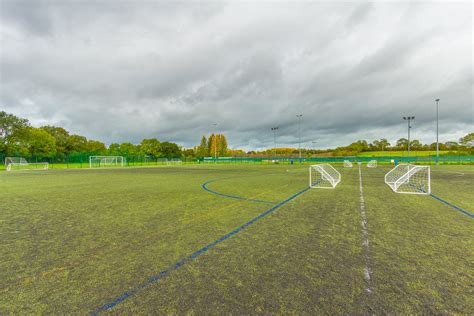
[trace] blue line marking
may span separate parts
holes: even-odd
[[[217,179],[208,181],[204,183],[203,183],[201,187],[205,190],[211,193],[221,196],[234,199],[242,200],[252,202],[262,203],[274,205],[277,204],[276,202],[266,201],[265,200],[251,199],[243,197],[229,195],[212,190],[207,187],[208,184],[218,181],[226,179],[230,179],[228,178],[224,178],[220,179]]]
[[[432,194],[430,194],[430,196],[439,201],[449,206],[466,215],[472,218],[474,218],[474,214],[472,214],[459,207],[444,200]]]
[[[195,252],[171,266],[166,270],[162,271],[155,275],[150,277],[143,283],[122,294],[109,303],[104,304],[93,311],[91,315],[97,315],[101,312],[109,310],[113,308],[135,294],[142,289],[143,289],[167,276],[173,271],[178,269],[187,263],[221,243],[235,235],[244,229],[270,214],[290,201],[309,190],[311,187],[307,187],[274,206],[268,210],[223,236]]]
[[[457,206],[438,197],[431,193],[429,195],[435,199],[449,206],[466,215],[472,218],[474,218],[474,214],[472,214]],[[420,191],[420,192],[427,193],[423,186],[421,189],[416,187],[412,185],[409,186],[411,186]]]

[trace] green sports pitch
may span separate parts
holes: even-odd
[[[308,166],[291,165],[193,165],[112,169],[0,172],[0,314],[332,314],[470,314],[474,309],[473,278],[474,246],[474,166],[431,166],[431,180],[433,196],[396,194],[384,182],[384,176],[390,166],[368,169],[365,165],[352,168],[337,167],[343,179],[334,190],[308,189]]]

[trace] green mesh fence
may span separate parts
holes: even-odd
[[[435,156],[416,156],[412,157],[402,156],[390,156],[368,157],[347,156],[345,157],[322,157],[300,158],[272,157],[261,157],[257,158],[251,157],[219,157],[216,159],[212,157],[207,157],[198,159],[200,163],[216,163],[223,164],[227,163],[240,164],[256,164],[305,164],[328,163],[343,163],[344,160],[348,160],[352,162],[359,162],[366,163],[372,160],[375,160],[379,163],[385,164],[396,163],[401,163],[408,162],[418,164],[435,164],[437,160]],[[457,155],[459,156],[439,156],[439,163],[444,164],[474,164],[474,156]]]
[[[348,157],[320,157],[304,158],[274,157],[217,157],[192,158],[157,158],[140,155],[135,156],[124,156],[126,160],[125,166],[131,167],[150,166],[168,165],[185,164],[290,164],[305,164],[328,163],[343,163],[344,159],[353,162],[359,162],[366,163],[371,160],[376,160],[382,164],[400,163],[407,162],[418,164],[436,164],[436,156],[414,156],[412,157],[402,156],[358,157],[354,156]],[[28,156],[17,154],[8,156],[15,157],[25,157],[30,163],[49,162],[49,169],[60,168],[89,168],[89,157],[97,154],[94,153],[74,153],[66,156],[42,157],[34,155]],[[474,164],[474,156],[470,155],[451,155],[449,156],[439,156],[439,164]],[[5,169],[4,163],[6,155],[0,153],[0,168]]]

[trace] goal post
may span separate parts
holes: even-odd
[[[6,171],[8,172],[12,171],[21,170],[48,170],[49,166],[48,162],[41,162],[29,163],[25,158],[21,157],[6,157],[5,160]]]
[[[351,162],[348,160],[344,160],[343,164],[344,168],[352,168],[353,166],[352,162]]]
[[[126,161],[124,157],[122,156],[90,156],[89,159],[89,167],[92,168],[115,167],[124,167]]]
[[[335,168],[329,164],[318,164],[316,165],[311,165],[309,169],[309,184],[310,188],[325,188],[332,189],[336,187],[341,180],[341,176],[339,172]]]
[[[367,163],[367,167],[370,168],[377,168],[377,160],[371,160]]]
[[[385,182],[395,193],[416,194],[423,194],[427,195],[431,194],[431,188],[430,167],[426,166],[407,164],[399,164],[391,170],[385,175]]]

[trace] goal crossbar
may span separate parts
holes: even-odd
[[[329,188],[327,189],[335,188],[338,183],[340,182],[341,178],[340,173],[333,167],[329,164],[320,164],[316,165],[311,165],[309,169],[309,186],[312,188]]]

